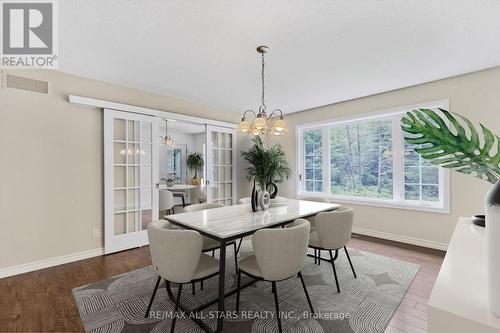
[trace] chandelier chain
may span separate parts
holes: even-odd
[[[262,102],[262,105],[265,106],[265,94],[264,77],[265,74],[264,70],[265,64],[264,57],[264,53],[265,52],[261,53],[262,63],[261,79],[262,87],[262,94],[261,98]]]

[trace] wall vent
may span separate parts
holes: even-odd
[[[35,92],[39,93],[48,94],[48,82],[44,81],[27,78],[9,74],[7,74],[5,79],[6,87],[10,88],[23,90]]]

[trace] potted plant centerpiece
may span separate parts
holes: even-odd
[[[406,142],[415,146],[414,150],[423,158],[434,164],[466,174],[474,175],[478,178],[494,184],[485,197],[487,258],[487,263],[490,303],[490,308],[495,315],[500,316],[500,180],[500,139],[498,135],[494,135],[491,130],[480,124],[482,134],[482,138],[470,120],[460,115],[456,117],[446,110],[438,109],[444,118],[436,111],[428,109],[420,109],[407,112],[401,121],[401,129],[408,134],[405,138]],[[459,119],[464,123],[465,127],[460,123]]]
[[[254,183],[251,199],[252,208],[255,212],[259,206],[263,209],[268,209],[270,200],[276,198],[278,191],[278,184],[280,184],[290,177],[291,173],[285,154],[280,145],[275,145],[270,148],[266,148],[262,139],[260,136],[255,136],[252,140],[252,144],[248,151],[243,151],[242,156],[249,165],[246,170],[248,180]]]
[[[194,170],[194,176],[192,180],[193,185],[198,185],[200,184],[200,180],[197,173],[198,171],[203,169],[204,165],[204,160],[201,152],[194,152],[190,154],[189,154],[187,158],[187,167],[193,172]]]

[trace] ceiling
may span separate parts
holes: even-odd
[[[238,112],[260,105],[260,59],[254,48],[262,44],[270,46],[266,62],[266,100],[269,108],[281,108],[285,112],[293,112],[444,78],[500,65],[500,0],[297,0],[249,1],[221,0],[205,1],[195,0],[64,0],[59,2],[59,69],[64,71],[172,96]]]

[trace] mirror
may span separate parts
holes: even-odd
[[[187,177],[186,159],[187,153],[187,144],[176,144],[175,147],[170,147],[163,145],[160,146],[160,181],[165,184],[170,178],[175,183],[185,184]]]

